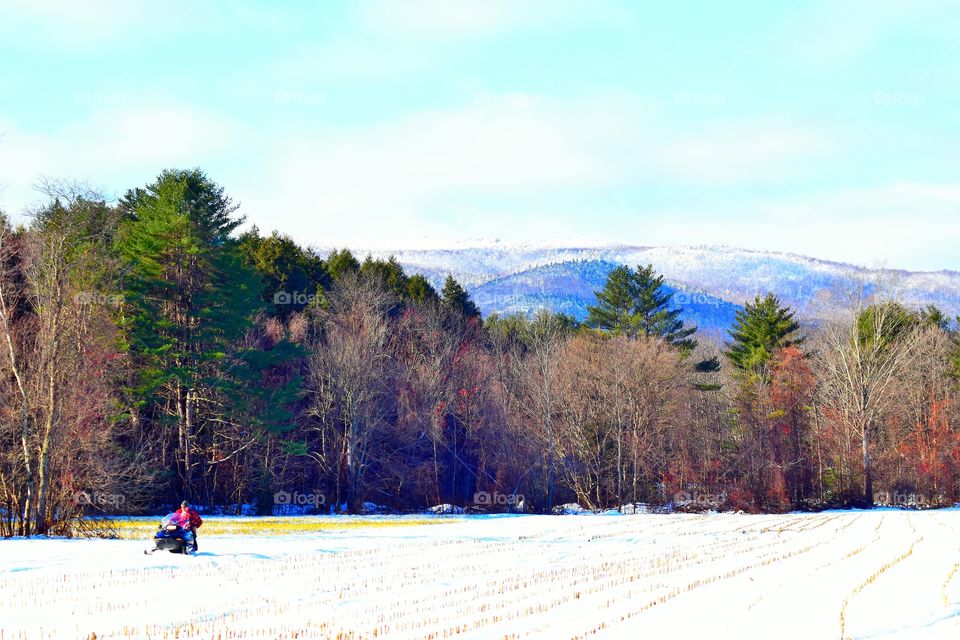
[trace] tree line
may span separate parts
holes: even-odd
[[[613,269],[584,322],[549,312],[483,318],[465,289],[449,275],[439,292],[421,275],[408,275],[395,259],[359,259],[346,249],[323,255],[275,232],[239,231],[243,221],[228,194],[199,170],[166,170],[150,185],[130,190],[115,203],[69,183],[44,183],[47,200],[24,226],[0,222],[0,534],[66,533],[84,515],[152,511],[186,498],[200,504],[268,513],[294,496],[307,496],[315,509],[358,512],[369,502],[403,511],[440,504],[546,512],[569,501],[594,509],[646,504],[767,511],[884,504],[939,505],[956,501],[960,453],[957,401],[960,345],[956,324],[935,308],[911,309],[874,284],[853,291],[830,320],[803,327],[772,293],[745,303],[723,344],[701,335],[683,321],[662,276],[649,265]]]

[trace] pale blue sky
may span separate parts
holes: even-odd
[[[32,186],[40,176],[83,179],[113,195],[150,180],[163,168],[200,166],[242,204],[242,212],[264,230],[278,229],[305,243],[373,248],[447,245],[480,239],[553,243],[720,244],[796,252],[836,260],[922,269],[960,268],[960,2],[622,2],[397,0],[361,2],[173,2],[0,0],[0,207],[15,216],[39,198]]]

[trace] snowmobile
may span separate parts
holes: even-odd
[[[197,549],[196,534],[192,535],[192,540],[187,537],[188,531],[175,522],[176,513],[171,513],[161,519],[159,528],[154,537],[154,548],[144,550],[144,554],[151,554],[159,550],[167,550],[171,552],[184,554],[195,553]]]

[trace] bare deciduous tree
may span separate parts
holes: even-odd
[[[863,474],[863,501],[868,504],[873,504],[872,442],[882,416],[888,411],[895,396],[894,391],[899,379],[916,353],[923,335],[910,315],[899,304],[882,300],[871,305],[854,307],[848,317],[825,322],[815,342],[816,367],[821,377],[819,391],[821,404],[831,412],[846,430],[859,440]]]
[[[394,367],[390,335],[392,328],[388,316],[397,301],[380,283],[354,276],[337,284],[329,298],[329,308],[317,313],[315,336],[309,345],[310,391],[314,399],[311,413],[317,420],[322,446],[317,460],[334,472],[337,502],[345,502],[350,510],[358,509],[362,500],[364,478],[370,462],[377,434],[388,427],[388,421],[395,411],[391,383]]]

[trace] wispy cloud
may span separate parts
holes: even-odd
[[[689,184],[704,185],[740,184],[748,182],[759,183],[784,179],[802,172],[803,165],[828,152],[833,145],[823,132],[812,126],[750,121],[723,124],[679,134],[676,138],[662,140],[662,150],[658,157],[668,176]]]
[[[956,9],[956,5],[948,0],[820,0],[809,5],[774,34],[794,56],[809,63],[828,63],[847,62],[865,55],[905,29],[936,32],[941,30],[943,17]]]
[[[63,2],[59,0],[4,0],[3,18],[0,22],[0,36],[8,43],[16,43],[24,48],[42,50],[96,51],[138,45],[147,36],[151,39],[200,28],[198,24],[183,19],[183,11],[190,6],[177,0],[167,3],[152,3],[145,0],[87,0],[83,2]]]
[[[542,28],[569,22],[628,20],[627,13],[619,10],[614,4],[601,0],[589,2],[582,0],[486,0],[482,2],[467,0],[369,0],[358,4],[358,16],[361,26],[373,32],[390,35],[411,34],[446,40],[494,35],[522,28]]]
[[[29,203],[38,199],[33,187],[40,177],[79,179],[108,188],[120,185],[132,186],[152,177],[164,167],[190,167],[237,150],[235,146],[241,138],[242,126],[220,115],[180,105],[157,105],[139,107],[107,105],[95,110],[89,119],[79,121],[52,133],[24,130],[0,119],[0,175],[0,203]],[[12,214],[20,213],[19,208],[2,207]],[[134,176],[137,182],[122,182],[117,176],[125,176],[128,181]]]
[[[717,3],[643,5],[567,0],[369,0],[347,4],[184,2],[9,0],[0,28],[0,54],[15,63],[0,89],[0,206],[14,214],[36,198],[30,187],[39,175],[85,179],[117,192],[148,181],[167,166],[201,166],[239,202],[252,222],[321,244],[402,245],[430,234],[435,245],[478,236],[509,240],[736,244],[866,262],[885,255],[893,264],[957,267],[954,187],[960,134],[951,110],[957,96],[955,47],[950,44],[959,19],[938,0],[897,1],[829,0],[798,8],[776,3],[737,15]]]
[[[497,194],[506,196],[569,188],[608,185],[622,177],[605,148],[616,136],[598,105],[563,107],[542,103],[536,96],[514,95],[491,98],[458,108],[428,111],[352,131],[327,131],[285,140],[276,145],[264,191],[247,199],[263,207],[279,208],[292,218],[326,213],[332,217],[322,227],[324,232],[343,237],[369,233],[372,229],[356,227],[358,218],[378,219],[377,233],[387,235],[428,222],[444,226],[429,215],[446,202]],[[270,200],[280,196],[286,203],[278,207]]]
[[[884,263],[888,266],[936,271],[956,264],[952,257],[960,240],[960,226],[955,223],[960,211],[960,183],[933,183],[895,182],[872,187],[825,190],[814,194],[729,199],[712,201],[708,209],[697,211],[691,207],[649,211],[647,237],[655,244],[723,244],[755,249],[777,249],[821,258],[872,266]]]

